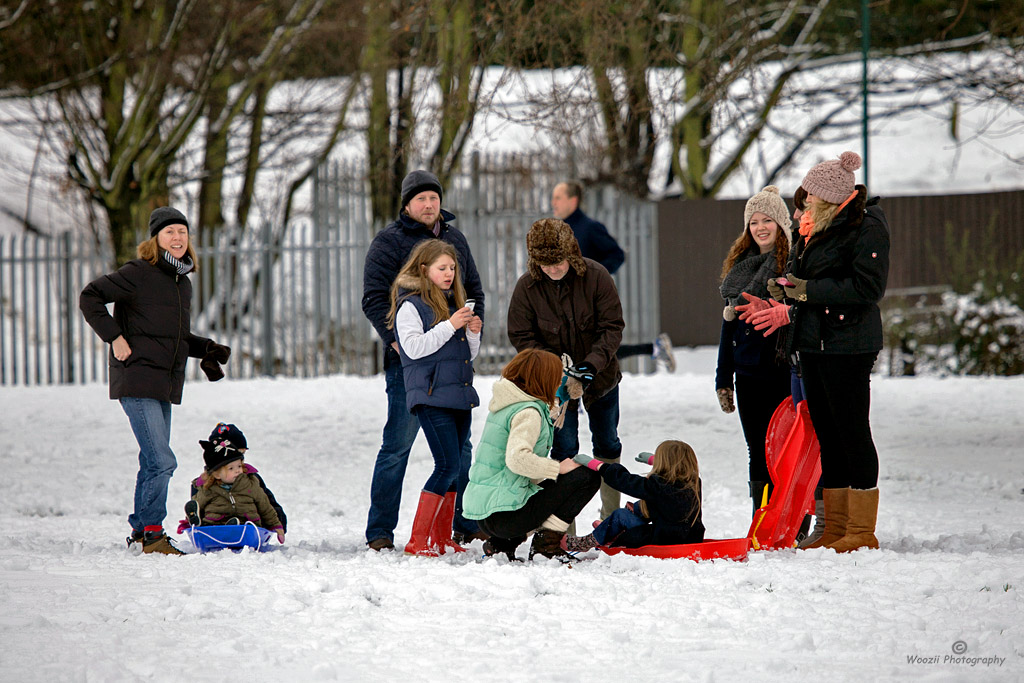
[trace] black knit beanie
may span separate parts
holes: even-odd
[[[166,226],[179,224],[189,227],[187,219],[181,212],[176,209],[169,207],[160,207],[153,210],[150,216],[149,221],[150,234],[153,238]]]
[[[438,193],[439,198],[443,198],[443,191],[440,183],[437,177],[431,172],[424,170],[416,170],[411,172],[403,179],[401,191],[402,192],[401,205],[403,210],[414,197],[421,192],[428,191],[434,191]]]

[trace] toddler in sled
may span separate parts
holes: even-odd
[[[671,545],[703,542],[705,530],[701,519],[701,485],[697,460],[693,449],[686,443],[674,440],[663,441],[657,448],[653,456],[651,472],[645,476],[632,474],[623,466],[600,461],[583,454],[573,457],[577,462],[598,472],[607,486],[640,499],[616,510],[597,526],[592,533],[585,536],[566,536],[563,542],[566,550],[575,552],[589,550],[600,545],[636,548],[648,545]],[[636,459],[648,463],[649,454],[643,454]]]
[[[286,527],[286,515],[256,469],[243,461],[247,448],[247,442],[241,431],[233,424],[218,423],[207,441],[198,441],[203,448],[205,468],[203,473],[192,482],[192,498],[185,506],[187,521],[192,526],[254,524],[276,533],[280,543],[284,542]]]

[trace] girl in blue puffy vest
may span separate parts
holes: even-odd
[[[392,286],[388,325],[395,330],[402,363],[407,406],[419,421],[434,459],[434,469],[422,490],[409,542],[405,547],[406,554],[435,557],[450,548],[457,552],[465,551],[451,539],[462,445],[468,437],[471,425],[471,410],[480,403],[473,385],[473,361],[479,350],[482,321],[467,303],[456,250],[450,243],[431,238],[416,245]]]

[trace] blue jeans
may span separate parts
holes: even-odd
[[[461,469],[462,447],[468,439],[472,415],[470,410],[448,409],[425,405],[415,406],[415,413],[429,445],[434,461],[434,470],[422,489],[443,497],[448,492],[457,490],[458,477]]]
[[[613,542],[620,534],[629,529],[646,525],[647,521],[635,513],[625,508],[617,508],[592,532],[594,537],[602,546]]]
[[[593,457],[604,460],[613,460],[620,457],[622,448],[617,432],[619,417],[619,390],[618,385],[592,404],[587,411],[593,442]],[[578,400],[571,400],[567,408],[563,428],[555,430],[551,457],[559,461],[570,458],[579,453],[579,441],[578,434],[579,416],[577,408]]]
[[[171,403],[145,398],[121,398],[119,401],[130,422],[131,427],[140,448],[139,457],[139,466],[134,495],[134,508],[128,519],[133,531],[142,532],[148,526],[162,526],[167,513],[166,508],[168,485],[177,465],[176,459],[169,445],[171,421]]]
[[[366,532],[367,542],[382,538],[394,541],[394,530],[397,525],[403,482],[407,467],[410,451],[420,426],[418,420],[407,410],[403,371],[397,352],[387,347],[384,371],[388,403],[388,416],[383,432],[382,445],[376,457],[371,483],[370,500]],[[456,508],[452,529],[462,533],[475,533],[479,528],[474,521],[462,518],[462,497],[469,479],[469,470],[472,458],[472,446],[467,429],[467,436],[462,448],[457,487]]]

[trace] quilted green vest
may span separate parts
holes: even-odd
[[[552,444],[553,432],[547,406],[541,401],[524,401],[511,404],[500,410],[488,415],[480,444],[469,473],[469,481],[463,497],[463,514],[465,518],[477,520],[486,518],[496,512],[517,510],[524,506],[527,500],[541,489],[528,478],[513,472],[505,464],[505,455],[512,419],[519,411],[533,406],[542,414],[542,426],[541,433],[533,450],[538,456],[547,457]]]

